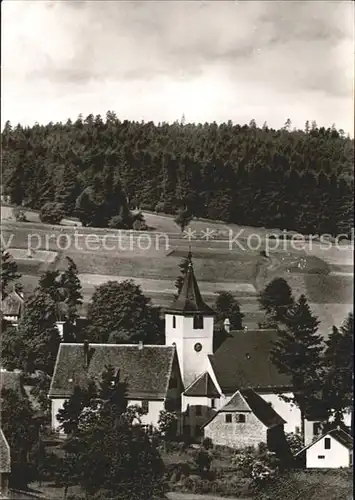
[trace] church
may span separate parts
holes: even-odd
[[[177,412],[179,425],[178,432],[196,438],[203,436],[206,425],[224,410],[231,399],[235,400],[236,392],[252,391],[252,404],[249,413],[258,408],[253,414],[260,419],[257,414],[260,409],[265,413],[273,412],[272,419],[282,424],[284,432],[299,433],[301,428],[301,416],[298,408],[280,398],[279,394],[290,395],[292,390],[290,379],[278,372],[271,360],[270,353],[277,334],[275,330],[252,330],[230,331],[228,319],[225,321],[226,339],[214,352],[214,311],[203,301],[196,278],[190,253],[188,267],[180,293],[165,313],[165,345],[127,344],[116,344],[62,343],[59,349],[49,394],[52,406],[52,428],[60,431],[56,413],[70,396],[75,386],[85,384],[91,378],[98,379],[107,364],[119,369],[123,380],[127,380],[129,404],[135,404],[143,407],[146,413],[143,418],[143,424],[157,426],[160,412],[164,410]],[[231,417],[226,417],[226,426]]]

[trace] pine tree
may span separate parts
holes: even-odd
[[[343,422],[343,413],[351,407],[353,398],[353,355],[354,345],[353,341],[354,329],[353,313],[350,313],[339,330],[335,325],[326,343],[326,348],[324,358],[325,371],[324,376],[324,387],[323,396],[326,407],[331,415],[333,415],[335,423],[339,425]]]
[[[301,295],[297,302],[288,311],[286,315],[283,319],[283,323],[278,330],[278,338],[273,347],[271,354],[272,361],[280,373],[287,375],[290,379],[293,392],[293,396],[289,399],[296,404],[300,409],[303,422],[306,415],[313,410],[312,406],[319,395],[321,388],[321,378],[323,342],[321,337],[318,333],[319,320],[312,313],[308,304],[305,296]]]
[[[77,266],[73,260],[67,256],[66,258],[68,265],[67,269],[62,274],[60,277],[60,286],[65,292],[65,297],[64,301],[67,308],[67,319],[70,336],[75,338],[77,333],[77,321],[79,318],[79,308],[81,307],[83,298],[82,293],[82,287]]]
[[[18,272],[18,268],[16,263],[13,259],[10,253],[3,249],[1,251],[1,296],[4,297],[8,288],[8,284],[15,282],[21,278],[21,274]]]

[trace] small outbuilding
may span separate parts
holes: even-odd
[[[352,467],[353,461],[353,437],[345,431],[338,427],[323,434],[307,446],[297,453],[295,458],[304,465],[307,469],[320,468],[343,468]]]
[[[286,451],[286,445],[284,431],[284,420],[267,402],[252,389],[238,390],[227,403],[208,421],[204,425],[204,436],[211,438],[214,444],[226,446],[237,449],[249,447],[256,447],[261,443],[267,444],[268,448],[273,451]]]

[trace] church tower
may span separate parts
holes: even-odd
[[[214,311],[207,305],[203,301],[193,270],[191,251],[188,256],[188,267],[181,290],[178,296],[166,311],[165,318],[165,331],[166,345],[171,345],[175,344],[177,352],[184,385],[186,387],[205,371],[208,358],[213,352]]]

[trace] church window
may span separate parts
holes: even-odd
[[[211,400],[211,406],[212,408],[216,408],[216,401],[213,397]]]
[[[176,326],[176,316],[173,316],[172,320],[173,322],[173,327],[175,330]]]
[[[232,414],[226,414],[225,417],[225,422],[228,423],[232,423]]]
[[[196,411],[195,409],[196,416],[201,416],[202,414],[202,409],[201,405],[196,405]]]
[[[237,414],[236,417],[236,422],[239,423],[245,423],[246,421],[246,415],[242,414]]]
[[[147,413],[148,413],[149,409],[149,401],[147,400],[142,400],[142,410]]]
[[[324,441],[324,448],[327,449],[331,449],[331,439],[329,438],[325,438]]]
[[[203,319],[204,319],[202,315],[195,315],[193,318],[193,328],[196,329],[203,329],[204,327],[204,323]]]

